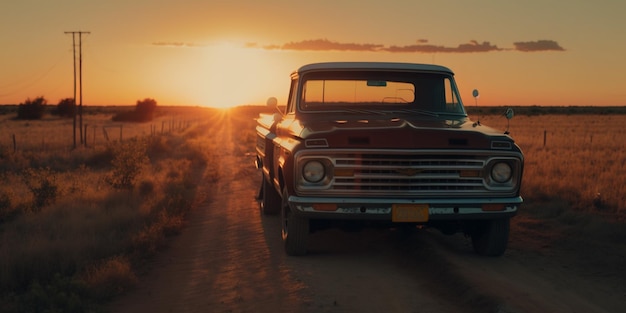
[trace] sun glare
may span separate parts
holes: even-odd
[[[247,104],[255,104],[260,102],[263,97],[259,95],[263,93],[263,84],[259,84],[259,78],[264,74],[265,68],[263,68],[267,62],[263,57],[263,53],[253,49],[247,49],[228,43],[222,43],[208,49],[208,67],[209,71],[206,91],[199,102],[207,106],[224,108]]]

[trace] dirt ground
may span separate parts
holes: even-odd
[[[431,229],[417,229],[412,233],[375,229],[352,233],[335,230],[322,231],[311,235],[309,255],[302,257],[287,257],[283,251],[278,216],[262,216],[255,198],[261,178],[253,167],[253,146],[248,153],[242,152],[232,131],[239,125],[226,117],[212,129],[207,129],[207,135],[222,141],[224,149],[218,152],[220,163],[218,190],[199,201],[182,233],[170,241],[167,249],[150,263],[137,288],[116,300],[109,308],[112,312],[626,312],[626,260],[623,253],[616,253],[609,247],[567,241],[562,238],[552,238],[550,226],[522,216],[513,219],[509,248],[503,257],[497,258],[480,257],[473,253],[470,240],[462,235],[445,236]]]

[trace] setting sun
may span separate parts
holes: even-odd
[[[205,88],[203,93],[196,95],[198,98],[197,102],[203,105],[215,107],[230,107],[245,104],[258,104],[258,100],[263,98],[266,92],[267,82],[262,78],[267,76],[268,66],[268,60],[264,59],[263,52],[249,49],[247,50],[229,43],[222,43],[207,48],[206,59],[206,68],[210,69],[207,74],[207,80],[204,82]]]

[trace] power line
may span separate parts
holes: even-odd
[[[79,82],[80,100],[78,108],[80,140],[81,144],[86,143],[86,138],[83,138],[83,133],[82,100],[83,96],[82,87],[82,35],[91,33],[88,31],[66,31],[65,34],[72,34],[73,44],[73,53],[74,75],[74,96],[73,94],[74,105],[76,108],[76,93],[77,95],[76,81],[76,34],[78,34],[79,42]],[[73,127],[73,140],[74,148],[76,148],[76,114],[73,114],[74,118]]]

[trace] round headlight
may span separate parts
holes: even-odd
[[[321,181],[325,176],[325,170],[324,166],[321,162],[317,161],[309,161],[304,165],[303,170],[303,176],[306,181],[312,183],[316,183]]]
[[[512,175],[512,170],[509,164],[504,162],[501,162],[494,164],[491,170],[491,178],[495,181],[499,183],[504,183],[510,180]]]

